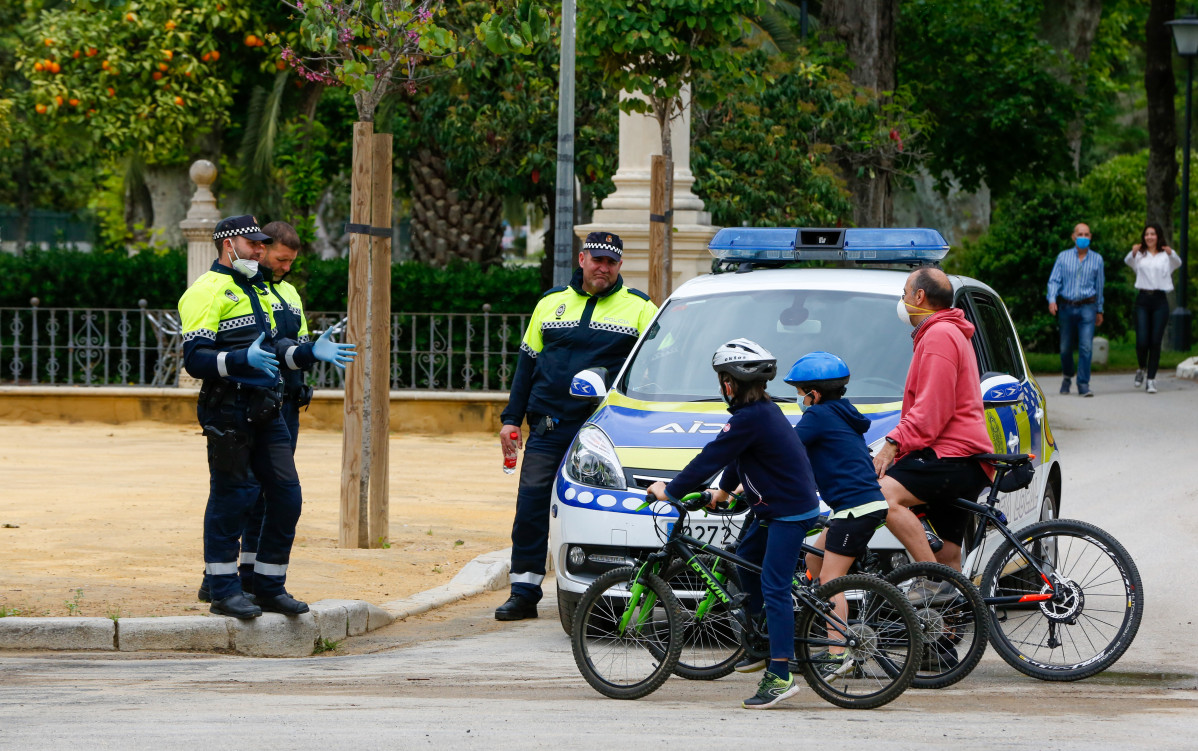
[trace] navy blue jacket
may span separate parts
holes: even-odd
[[[805,410],[795,429],[808,454],[822,499],[834,512],[885,498],[881,492],[872,460],[863,436],[871,424],[848,400],[840,399],[812,405]]]
[[[818,514],[818,502],[812,470],[805,449],[778,405],[767,399],[730,407],[732,415],[725,427],[665,488],[670,499],[677,499],[701,487],[705,481],[724,468],[719,488],[730,492],[743,483],[746,497],[757,516],[768,519]]]

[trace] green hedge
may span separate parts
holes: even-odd
[[[135,308],[143,298],[151,308],[174,308],[182,292],[186,271],[186,253],[181,249],[143,252],[131,257],[121,252],[29,249],[21,255],[0,253],[0,307],[29,307],[30,298],[37,297],[41,307],[94,307]],[[435,269],[410,261],[392,266],[392,311],[397,312],[480,312],[483,304],[489,303],[493,312],[530,313],[542,293],[537,267],[495,267],[485,270],[464,263],[445,269]],[[296,267],[295,281],[302,289],[307,310],[345,311],[348,273],[348,259],[317,260],[306,259]]]

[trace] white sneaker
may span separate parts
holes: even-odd
[[[1150,394],[1154,394],[1158,392],[1155,384],[1155,380],[1149,379],[1147,382],[1146,392]]]
[[[1145,369],[1138,369],[1135,374],[1134,381],[1134,387],[1138,389],[1143,385],[1145,378]]]

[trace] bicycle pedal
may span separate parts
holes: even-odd
[[[728,603],[728,609],[733,610],[744,608],[749,598],[748,593],[740,593],[733,596]]]

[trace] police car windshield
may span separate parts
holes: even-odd
[[[779,375],[767,386],[774,397],[792,400],[797,392],[782,380],[792,364],[805,353],[824,350],[844,358],[852,374],[846,396],[861,404],[901,401],[904,383],[912,354],[911,329],[897,319],[895,296],[824,290],[756,290],[669,301],[635,352],[617,388],[631,398],[657,402],[720,400],[717,380],[710,366],[712,354],[719,345],[742,336],[763,345],[778,358]]]

